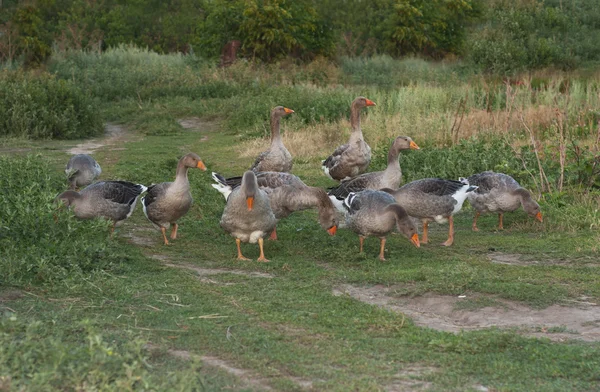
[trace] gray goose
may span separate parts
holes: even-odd
[[[397,190],[393,190],[386,188],[382,190],[391,194],[395,198],[396,202],[402,206],[410,216],[421,219],[423,223],[423,232],[421,243],[428,243],[428,225],[429,221],[434,220],[439,223],[443,223],[449,220],[449,235],[447,240],[441,245],[448,246],[453,245],[454,235],[453,215],[459,212],[469,192],[474,191],[478,187],[469,185],[459,181],[448,180],[437,178],[428,178],[411,182],[401,187]]]
[[[360,112],[362,108],[369,106],[375,106],[374,102],[364,97],[357,97],[351,104],[350,124],[351,122],[352,132],[348,143],[340,146],[328,157],[322,163],[322,167],[326,175],[332,179],[338,181],[342,181],[352,178],[365,172],[371,160],[371,148],[364,140],[360,124]]]
[[[78,154],[72,156],[67,163],[65,171],[69,183],[72,190],[89,185],[100,175],[102,171],[100,166],[91,155],[83,154]]]
[[[92,219],[98,217],[103,217],[113,221],[113,225],[111,231],[111,235],[117,223],[127,218],[133,213],[138,197],[147,189],[144,185],[123,181],[101,181],[88,186],[79,192],[71,190],[66,191],[57,196],[57,200],[62,201],[66,206],[71,207],[76,217],[83,219]]]
[[[240,242],[247,242],[254,243],[258,242],[260,251],[260,255],[257,261],[268,262],[264,255],[263,244],[263,238],[275,229],[276,219],[271,209],[269,199],[266,193],[259,188],[255,175],[252,171],[248,171],[243,174],[240,186],[233,190],[229,196],[221,218],[220,224],[222,228],[236,238],[237,252],[237,260],[250,260],[242,255],[240,247]]]
[[[320,188],[308,186],[296,176],[288,173],[272,172],[262,172],[256,174],[258,186],[268,195],[271,208],[277,220],[285,218],[294,212],[317,207],[319,214],[319,222],[322,228],[326,230],[331,235],[335,235],[338,225],[337,218],[334,207],[326,192]],[[243,177],[234,177],[226,179],[217,173],[212,172],[212,176],[216,183],[211,185],[216,189],[227,199],[232,190],[240,186]],[[276,241],[277,237],[275,227],[270,238]]]
[[[477,190],[468,194],[468,198],[470,203],[476,211],[472,226],[473,231],[478,231],[477,222],[479,215],[490,212],[494,213],[498,213],[499,219],[498,230],[503,229],[503,213],[517,210],[521,205],[529,216],[533,217],[542,223],[543,219],[539,204],[533,199],[530,192],[522,187],[515,179],[508,175],[491,171],[486,171],[481,173],[472,175],[466,179],[462,178],[459,180],[471,185],[478,186]]]
[[[398,136],[391,145],[389,150],[388,157],[387,166],[384,171],[365,173],[346,181],[342,181],[340,185],[330,189],[328,193],[332,201],[341,212],[342,210],[340,201],[345,199],[351,192],[358,192],[368,189],[378,190],[384,188],[398,189],[402,179],[402,174],[398,158],[401,150],[419,149],[418,145],[409,137],[405,136]]]
[[[141,199],[144,213],[148,219],[158,228],[161,230],[165,245],[170,245],[166,235],[166,231],[172,224],[171,239],[176,239],[178,227],[177,220],[184,216],[189,210],[193,201],[187,174],[189,168],[198,168],[205,171],[206,167],[199,156],[193,153],[189,153],[181,158],[178,163],[176,171],[176,177],[174,182],[165,182],[157,184],[152,184],[148,189],[147,195]]]
[[[416,247],[420,247],[419,240],[416,227],[404,209],[397,203],[393,196],[385,192],[376,190],[366,190],[356,193],[350,193],[344,201],[344,205],[348,209],[347,222],[347,226],[353,231],[359,235],[360,247],[360,253],[362,253],[364,239],[369,236],[375,236],[380,238],[380,248],[379,259],[385,262],[384,252],[386,240],[386,236],[396,227],[398,231],[408,238]]]
[[[281,118],[295,112],[292,110],[282,106],[278,106],[272,109],[270,122],[271,132],[271,144],[269,149],[261,153],[256,159],[250,170],[254,172],[270,171],[281,172],[290,172],[293,164],[292,157],[282,141],[280,133],[280,122]]]

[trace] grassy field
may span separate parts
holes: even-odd
[[[595,153],[598,88],[596,78],[572,80],[570,94],[565,94],[562,76],[552,77],[546,89],[502,85],[485,90],[483,81],[439,80],[433,70],[424,82],[393,88],[343,73],[345,68],[322,67],[323,85],[299,77],[319,69],[258,70],[242,65],[227,71],[185,68],[184,59],[166,57],[153,63],[165,78],[155,85],[138,72],[136,84],[114,83],[93,72],[127,72],[119,62],[111,69],[109,57],[69,69],[64,58],[53,69],[92,93],[109,133],[92,140],[0,139],[0,163],[4,176],[0,239],[3,275],[0,284],[0,390],[197,390],[522,391],[600,390],[600,281],[598,192],[579,183],[574,155],[567,155],[567,182],[559,193],[557,106],[564,109],[567,138]],[[390,136],[409,134],[422,148],[401,157],[405,180],[435,175],[453,178],[483,169],[505,169],[538,193],[542,187],[526,124],[532,130],[549,184],[541,200],[544,224],[528,219],[523,210],[505,216],[505,231],[495,231],[496,216],[480,218],[480,232],[470,231],[472,212],[468,206],[456,217],[457,239],[450,249],[437,245],[446,239],[447,226],[431,225],[431,243],[417,249],[399,234],[388,237],[385,264],[377,259],[378,240],[367,240],[364,254],[358,254],[358,236],[342,229],[332,238],[318,226],[314,210],[295,214],[278,224],[278,242],[266,241],[267,263],[236,261],[234,240],[218,227],[225,200],[211,186],[210,171],[239,176],[266,144],[268,108],[281,103],[297,111],[282,123],[285,140],[295,158],[294,173],[315,187],[334,185],[320,170],[319,161],[348,136],[347,105],[360,93],[378,102],[363,121],[363,132],[374,149],[373,171],[384,165]],[[180,222],[180,238],[167,248],[139,208],[110,238],[108,222],[80,222],[64,211],[54,223],[52,198],[67,186],[62,173],[70,152],[90,151],[103,167],[102,179],[124,179],[146,184],[174,179],[177,158],[190,151],[201,155],[210,172],[189,171],[195,204]],[[258,246],[242,245],[245,256],[257,259]],[[461,105],[466,106],[458,132],[453,124],[461,118]],[[207,77],[215,82],[214,92],[201,95],[210,88]]]

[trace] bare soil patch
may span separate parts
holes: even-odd
[[[23,293],[19,290],[12,290],[11,289],[4,291],[0,292],[0,303],[5,302],[13,301],[19,299],[23,297]]]
[[[490,252],[487,256],[492,263],[501,264],[521,266],[554,265],[575,267],[599,267],[600,263],[592,263],[576,264],[571,261],[573,260],[549,259],[543,261],[531,259],[521,254],[517,254],[498,252]]]
[[[73,155],[78,154],[91,154],[96,150],[106,146],[113,145],[123,141],[127,135],[127,130],[125,126],[119,124],[105,123],[105,133],[103,137],[91,139],[77,145],[67,150],[68,153]],[[117,149],[124,150],[123,146]]]
[[[429,389],[432,385],[430,382],[420,380],[418,379],[437,370],[435,368],[416,365],[409,365],[402,369],[394,376],[394,381],[385,387],[385,390],[389,392],[398,392],[421,391]]]
[[[240,275],[253,278],[257,277],[264,278],[273,278],[274,276],[270,274],[261,272],[253,271],[234,270],[214,268],[206,268],[198,267],[193,265],[185,264],[180,264],[164,263],[165,266],[177,268],[187,269],[195,272],[198,276],[203,277],[214,275],[225,274],[229,274]]]
[[[348,295],[360,301],[404,314],[410,317],[416,325],[454,333],[464,330],[474,330],[492,327],[507,328],[519,328],[525,335],[539,337],[543,336],[552,340],[561,341],[568,339],[581,339],[587,341],[600,341],[600,306],[586,301],[577,302],[578,307],[570,307],[559,305],[553,305],[542,310],[534,309],[519,303],[502,299],[494,299],[500,306],[488,306],[478,309],[457,309],[457,303],[465,299],[452,296],[429,294],[418,297],[394,297],[389,294],[393,288],[378,285],[371,287],[358,287],[350,285],[343,285],[333,290],[335,296]]]
[[[218,129],[218,121],[210,121],[204,120],[198,117],[191,117],[178,119],[177,118],[177,122],[181,125],[183,129],[189,132],[212,132]],[[205,135],[201,137],[200,141],[204,141],[208,140],[208,136]]]

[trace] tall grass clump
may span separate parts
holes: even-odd
[[[171,390],[174,384],[182,390],[200,390],[206,388],[207,380],[199,374],[200,368],[198,363],[193,363],[166,374],[152,366],[150,357],[144,347],[147,341],[126,331],[127,340],[114,340],[101,334],[90,321],[84,320],[76,323],[66,330],[57,328],[51,320],[31,322],[19,314],[10,314],[0,319],[0,389],[8,391],[40,390],[49,391],[81,391],[86,390],[109,391],[158,390]]]
[[[96,135],[102,132],[102,122],[89,96],[71,81],[59,80],[45,73],[38,74],[21,72],[3,71],[0,75],[0,136],[24,137],[38,139],[50,138],[65,139],[81,138]]]
[[[0,189],[4,190],[0,194],[0,264],[2,271],[0,278],[0,284],[19,286],[31,284],[56,283],[70,281],[78,281],[101,270],[114,268],[131,257],[115,243],[108,241],[108,223],[102,220],[84,221],[76,220],[69,211],[57,212],[57,205],[53,203],[56,196],[65,189],[65,180],[62,174],[53,171],[40,155],[30,155],[25,157],[14,157],[0,156]]]
[[[49,70],[61,79],[72,80],[95,96],[106,102],[116,101],[126,98],[132,98],[143,101],[152,99],[177,96],[189,96],[195,99],[210,98],[225,98],[242,92],[240,86],[218,77],[213,67],[197,59],[194,55],[171,54],[161,55],[148,50],[125,45],[121,45],[101,53],[73,51],[55,53],[49,64]]]

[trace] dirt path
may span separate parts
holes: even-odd
[[[406,315],[412,319],[416,325],[454,333],[464,330],[475,330],[492,327],[521,329],[525,335],[546,338],[556,341],[564,341],[568,339],[579,339],[587,341],[600,341],[600,306],[594,303],[587,302],[583,299],[573,304],[579,307],[554,305],[541,310],[534,309],[519,303],[502,299],[493,299],[499,306],[488,306],[473,310],[457,309],[457,305],[468,298],[428,294],[418,297],[394,297],[389,294],[394,288],[378,285],[366,288],[345,284],[334,289],[333,294],[337,296],[347,295],[360,301]]]
[[[125,126],[119,124],[105,123],[105,133],[103,137],[86,140],[86,141],[75,146],[67,150],[68,153],[72,155],[79,154],[90,154],[99,149],[106,146],[111,146],[122,142],[129,138],[129,135]],[[121,150],[125,148],[121,147],[117,148],[113,147],[112,150]]]

